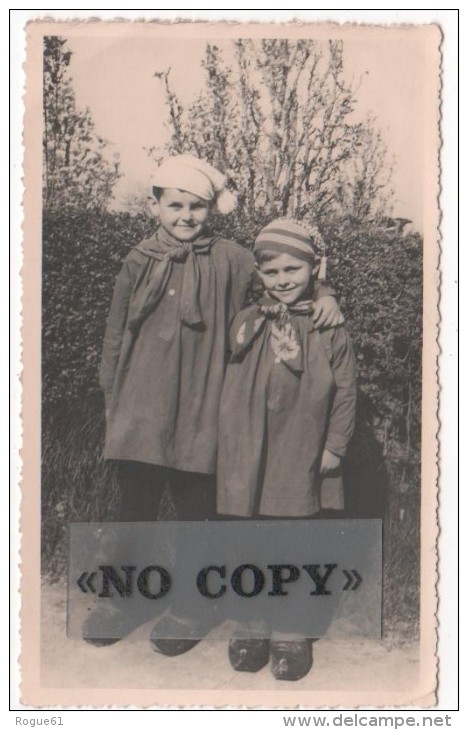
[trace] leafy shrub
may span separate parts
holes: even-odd
[[[72,214],[45,215],[43,223],[43,299],[42,304],[43,326],[43,401],[45,405],[82,398],[85,393],[93,392],[98,388],[97,375],[101,345],[115,281],[126,253],[151,231],[148,220],[143,218],[133,218],[127,214]]]

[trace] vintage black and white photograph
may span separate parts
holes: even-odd
[[[276,693],[278,703],[338,706],[349,696],[352,704],[433,704],[435,688],[435,570],[429,559],[434,548],[436,516],[436,409],[438,69],[438,26],[268,25],[34,22],[28,26],[26,105],[27,192],[32,225],[26,235],[36,265],[29,264],[38,333],[35,366],[40,383],[35,424],[40,452],[25,477],[40,504],[40,550],[39,677],[26,683],[31,698],[100,704],[151,705],[195,696],[198,704],[256,704],[255,693]]]

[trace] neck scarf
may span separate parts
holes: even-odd
[[[249,312],[237,331],[231,359],[236,362],[241,359],[254,340],[264,331],[267,321],[271,322],[270,333],[270,345],[274,355],[275,363],[282,363],[292,371],[300,374],[304,371],[302,338],[296,316],[310,316],[314,310],[314,300],[306,300],[290,305],[279,302],[267,294],[258,303],[257,307]]]
[[[160,227],[155,236],[137,247],[144,254],[161,262],[154,267],[151,276],[142,293],[138,308],[128,325],[129,329],[134,333],[138,331],[141,325],[148,315],[156,309],[164,293],[172,271],[173,262],[184,263],[184,268],[180,306],[180,320],[189,327],[199,327],[204,325],[199,300],[200,273],[197,256],[209,254],[216,241],[216,237],[203,237],[191,242],[181,242],[173,237]]]

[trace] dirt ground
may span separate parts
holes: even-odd
[[[314,663],[310,674],[296,682],[283,682],[274,679],[267,666],[256,674],[236,672],[230,666],[227,655],[226,632],[230,626],[220,626],[188,653],[178,657],[165,657],[152,651],[148,642],[151,623],[140,627],[125,639],[109,647],[97,648],[89,645],[78,638],[68,638],[66,634],[66,595],[64,584],[45,584],[42,590],[42,606],[41,629],[42,662],[41,683],[43,687],[70,688],[210,689],[312,690],[395,691],[407,690],[417,685],[419,669],[418,644],[391,647],[382,640],[324,638],[314,643]]]

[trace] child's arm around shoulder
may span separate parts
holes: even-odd
[[[317,328],[321,328],[330,327],[335,328],[344,323],[344,318],[340,310],[336,297],[336,293],[328,281],[316,280],[314,284],[314,296],[316,303],[314,313],[314,323]]]

